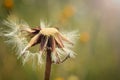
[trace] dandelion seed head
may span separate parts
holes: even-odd
[[[43,29],[39,32],[41,33],[48,36],[52,35],[53,36],[58,33],[58,30],[55,28],[41,28]]]
[[[43,21],[40,23],[40,27],[32,29],[29,26],[25,21],[19,19],[13,15],[12,15],[8,17],[6,21],[5,19],[3,23],[10,29],[6,29],[2,32],[4,37],[8,38],[7,43],[10,44],[14,45],[14,49],[15,49],[18,56],[18,58],[22,58],[23,64],[23,66],[26,62],[31,61],[32,61],[33,65],[40,65],[44,63],[43,60],[43,56],[46,52],[47,49],[50,49],[52,53],[51,52],[52,61],[56,63],[59,63],[63,58],[64,57],[68,55],[73,58],[75,57],[75,52],[72,50],[73,46],[73,44],[77,41],[75,41],[78,36],[77,37],[76,31],[67,33],[60,33],[58,29],[54,28],[51,28],[46,25],[45,24]],[[36,44],[40,44],[40,51],[34,53],[29,50],[29,48],[36,45]],[[30,41],[28,43],[28,40],[26,36],[27,33],[23,33],[26,32],[27,32],[31,34],[34,34]]]

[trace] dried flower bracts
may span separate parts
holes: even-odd
[[[34,59],[33,60],[37,58],[38,64],[41,64],[43,62],[42,59],[42,55],[45,54],[47,49],[51,50],[52,53],[51,54],[52,59],[53,63],[60,63],[64,62],[67,58],[72,57],[74,57],[74,53],[71,49],[71,47],[72,47],[74,43],[73,43],[72,39],[76,37],[76,33],[70,33],[70,36],[66,36],[59,32],[59,30],[53,27],[54,28],[51,28],[46,25],[45,25],[42,21],[40,26],[35,28],[31,28],[24,22],[23,24],[23,20],[21,23],[16,17],[12,16],[9,16],[7,20],[3,21],[5,22],[3,23],[11,29],[6,30],[3,35],[4,36],[8,38],[9,40],[6,42],[10,43],[15,44],[18,52],[17,52],[20,57],[23,57],[23,63],[24,63],[30,60],[30,59]],[[28,49],[31,47],[37,45],[38,43],[40,47],[39,48],[39,53],[33,53]],[[29,42],[28,41],[26,35],[31,36],[31,38]],[[68,38],[73,37],[70,39]]]

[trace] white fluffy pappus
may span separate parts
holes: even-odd
[[[6,37],[8,40],[5,41],[9,44],[10,44],[14,45],[14,49],[16,49],[16,52],[18,56],[18,58],[22,57],[23,64],[24,64],[29,61],[32,61],[34,66],[34,64],[40,65],[43,64],[42,54],[44,53],[39,54],[41,53],[34,53],[29,50],[27,50],[26,49],[25,54],[23,57],[22,54],[21,54],[24,49],[28,43],[26,35],[28,34],[22,31],[25,29],[30,28],[28,24],[26,22],[22,21],[21,21],[16,17],[13,15],[11,16],[9,16],[6,21],[5,19],[3,23],[5,24],[3,25],[5,25],[9,28],[7,29],[3,29],[2,34],[2,36]],[[64,41],[63,40],[64,47],[63,49],[59,48],[55,47],[57,48],[55,48],[57,53],[61,60],[66,56],[69,55],[69,57],[73,57],[74,59],[75,55],[75,53],[72,49],[73,47],[74,46],[70,44]],[[66,36],[64,37],[67,37],[71,42],[75,43],[77,38],[78,38],[77,33],[77,31],[73,31],[71,32],[62,33]],[[52,59],[55,63],[57,60],[57,59],[55,55],[53,54],[51,54]],[[40,25],[43,28],[47,27],[45,26],[49,27],[43,23],[45,22],[41,22]]]

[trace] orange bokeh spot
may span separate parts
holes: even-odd
[[[71,17],[74,13],[74,9],[73,6],[69,6],[71,5],[67,6],[66,6],[63,11],[63,16],[67,18]]]
[[[89,33],[87,32],[83,32],[82,34],[81,32],[80,38],[80,42],[85,43],[89,41],[90,37]]]
[[[13,0],[4,0],[4,6],[9,9],[11,9],[13,6]]]
[[[70,5],[69,5],[65,6],[66,7],[62,10],[64,11],[60,14],[60,22],[62,22],[62,23],[66,21],[72,16],[74,15],[75,11],[74,7]]]

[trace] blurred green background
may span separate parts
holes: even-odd
[[[63,29],[67,31],[78,30],[80,35],[80,38],[78,39],[74,48],[74,50],[77,54],[76,58],[74,59],[70,59],[63,63],[64,64],[56,65],[52,65],[52,69],[51,80],[120,80],[120,26],[120,0],[0,0],[0,28],[3,28],[3,25],[1,23],[10,13],[11,12],[17,15],[20,19],[24,19],[31,27],[37,26],[40,24],[40,20],[44,20],[48,23],[50,23],[54,25],[56,25],[61,29]],[[4,43],[5,39],[6,38],[0,37],[0,80],[43,80],[44,76],[44,65],[40,68],[33,68],[31,64],[22,65],[21,60],[18,60],[14,50],[12,50],[11,45],[6,44]]]

